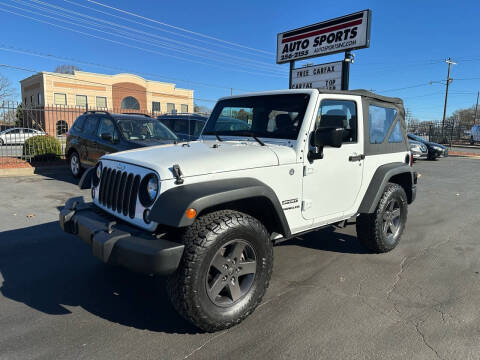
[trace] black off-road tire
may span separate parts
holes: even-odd
[[[228,328],[239,323],[252,313],[259,304],[268,287],[273,265],[273,246],[266,228],[256,219],[244,213],[228,210],[223,210],[210,213],[200,217],[184,231],[183,240],[185,247],[183,256],[177,271],[167,278],[167,292],[174,307],[182,316],[204,331],[212,332]],[[229,305],[220,306],[213,301],[207,290],[207,282],[213,259],[229,244],[236,241],[240,239],[242,243],[246,243],[255,254],[256,258],[256,272],[250,284],[249,290],[236,301]]]
[[[393,250],[398,244],[406,225],[408,209],[407,197],[405,191],[400,185],[393,183],[388,183],[374,213],[370,214],[362,214],[357,217],[356,226],[357,236],[362,245],[373,252],[378,253],[384,253]],[[388,207],[393,203],[397,203],[400,215],[398,221],[398,232],[396,231],[394,236],[388,235],[389,228],[386,235],[384,230],[385,222],[385,218],[389,219],[388,212]]]

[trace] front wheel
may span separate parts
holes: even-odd
[[[0,139],[0,146],[4,146],[5,144],[3,140],[4,139]]]
[[[257,219],[236,211],[224,210],[215,212],[199,217],[194,224],[187,228],[183,237],[185,248],[183,258],[177,271],[167,279],[167,291],[173,305],[182,316],[204,331],[212,332],[228,328],[239,323],[255,310],[266,291],[271,275],[273,263],[273,246],[266,229]]]
[[[472,145],[476,144],[475,143],[473,136],[470,138],[470,144]]]
[[[82,170],[79,154],[77,152],[73,152],[70,156],[69,158],[69,162],[70,168],[72,174],[75,178],[79,178],[81,174]]]
[[[372,214],[362,214],[358,217],[356,222],[357,236],[362,244],[371,251],[378,253],[383,253],[393,250],[398,244],[406,225],[408,208],[406,193],[400,185],[393,183],[388,183],[374,213]]]

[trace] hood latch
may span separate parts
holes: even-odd
[[[184,183],[184,179],[182,179],[182,176],[183,174],[181,170],[179,165],[178,164],[174,164],[172,168],[172,171],[176,179],[175,184],[177,185],[182,184]]]

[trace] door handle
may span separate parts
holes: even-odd
[[[364,159],[365,159],[365,155],[363,154],[359,154],[361,155],[349,156],[349,161],[353,162],[356,161],[360,161]]]

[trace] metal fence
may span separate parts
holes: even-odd
[[[406,131],[421,137],[428,141],[430,141],[450,146],[459,145],[465,145],[470,144],[471,137],[470,133],[472,126],[467,126],[465,125],[448,123],[443,126],[441,122],[422,122],[424,123],[409,124]]]
[[[6,167],[10,166],[14,167],[24,163],[57,161],[65,157],[66,134],[78,116],[89,110],[107,111],[113,113],[137,113],[146,114],[154,117],[165,114],[159,112],[143,109],[136,110],[112,109],[70,106],[26,106],[20,103],[6,102],[0,105],[0,166]]]

